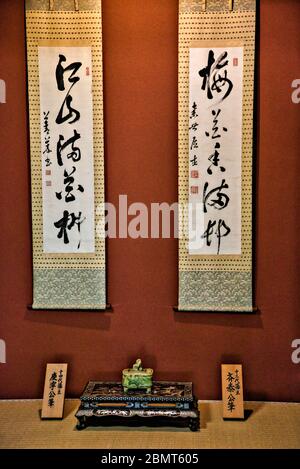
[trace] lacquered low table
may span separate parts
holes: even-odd
[[[90,381],[87,385],[80,399],[81,404],[76,414],[78,420],[77,429],[82,430],[89,426],[106,426],[117,425],[140,426],[168,426],[189,427],[191,431],[197,431],[200,427],[200,414],[197,401],[192,392],[192,382],[178,382],[154,381],[150,394],[143,390],[130,390],[124,393],[121,382],[110,382]]]

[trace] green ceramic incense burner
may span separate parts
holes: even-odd
[[[125,393],[132,389],[145,389],[147,394],[151,392],[152,385],[153,369],[149,368],[143,369],[141,359],[137,359],[135,363],[133,364],[132,368],[124,369],[122,373],[122,385]]]

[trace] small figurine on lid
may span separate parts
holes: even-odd
[[[127,393],[129,389],[146,389],[146,394],[151,392],[152,383],[153,369],[149,368],[143,369],[141,359],[137,359],[135,363],[133,364],[132,368],[124,369],[122,373],[122,385],[125,393]]]

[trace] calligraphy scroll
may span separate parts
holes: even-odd
[[[252,273],[252,155],[255,24],[255,0],[235,0],[232,10],[226,0],[179,0],[179,203],[184,206],[189,205],[189,218],[179,243],[179,311],[212,311],[253,312]]]
[[[103,106],[102,87],[102,40],[101,1],[91,0],[50,2],[42,0],[26,0],[26,17],[31,168],[32,192],[33,272],[33,309],[95,309],[102,310],[106,308],[105,251],[104,239],[96,234],[103,232],[99,228],[103,220],[104,204]]]

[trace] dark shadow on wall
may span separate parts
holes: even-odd
[[[226,327],[241,328],[263,328],[263,322],[261,316],[261,314],[258,310],[255,314],[241,313],[212,313],[190,312],[180,312],[174,313],[174,318],[176,322],[188,324],[211,325]]]
[[[25,312],[24,319],[31,322],[56,325],[73,328],[79,328],[95,330],[110,330],[111,320],[110,313],[102,312],[85,312],[73,310],[49,311],[50,310],[40,311],[42,310],[36,311],[33,310]]]

